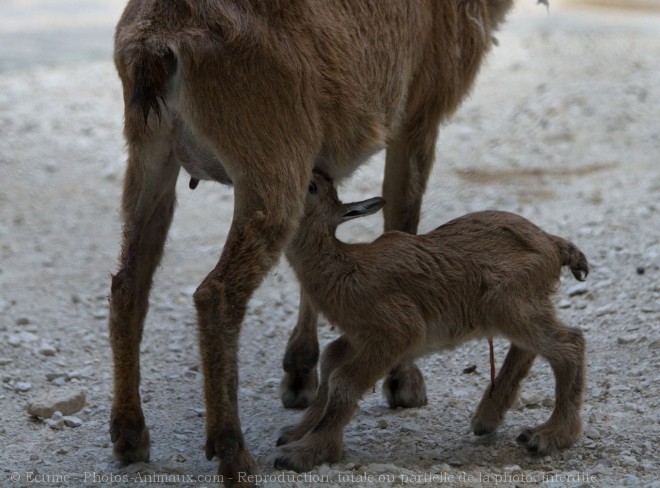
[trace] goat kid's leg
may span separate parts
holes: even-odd
[[[344,335],[329,344],[324,350],[321,362],[321,381],[318,391],[311,404],[305,411],[300,422],[291,426],[285,427],[282,431],[277,443],[278,446],[283,445],[302,438],[318,423],[322,416],[328,399],[329,381],[330,376],[335,369],[344,363],[354,354],[354,350]]]
[[[238,473],[254,474],[256,465],[245,444],[238,415],[237,394],[238,385],[237,352],[241,325],[251,295],[277,260],[286,242],[294,230],[301,213],[309,176],[300,169],[300,174],[289,174],[285,167],[276,174],[248,174],[244,180],[235,182],[235,207],[234,218],[219,263],[193,294],[198,316],[200,349],[204,373],[205,396],[207,411],[207,432],[206,455],[209,460],[217,455],[220,461],[219,471],[226,485],[239,484]],[[264,172],[267,167],[277,171],[274,164],[257,166]],[[255,181],[270,181],[272,185],[254,185]],[[277,188],[277,194],[268,193],[271,188]]]
[[[332,372],[328,379],[328,388],[327,401],[321,418],[304,437],[281,447],[282,454],[275,459],[276,469],[287,469],[299,472],[308,471],[322,462],[336,462],[342,457],[343,429],[353,415],[360,397],[400,359],[400,351],[388,346],[382,341],[375,339],[368,342],[367,346],[352,352],[350,359],[345,361]]]
[[[539,353],[548,360],[553,370],[556,382],[555,395],[555,407],[550,418],[540,426],[524,429],[517,439],[521,443],[525,444],[530,453],[541,455],[545,455],[570,446],[574,443],[582,432],[581,409],[583,397],[585,377],[585,341],[580,329],[568,328],[553,318],[547,320],[548,325],[540,325],[545,335],[538,345]]]
[[[319,356],[319,346],[317,334],[318,313],[312,305],[305,292],[301,289],[299,312],[297,323],[289,339],[283,361],[283,368],[285,372],[280,387],[280,393],[282,404],[287,408],[307,408],[314,398],[318,385],[317,363]]]
[[[145,133],[142,140],[129,143],[129,157],[124,183],[122,206],[124,219],[123,241],[120,259],[120,269],[112,278],[110,301],[109,329],[114,368],[114,391],[111,410],[110,431],[114,454],[120,461],[129,463],[149,460],[150,441],[141,406],[139,390],[140,375],[139,356],[144,322],[148,307],[148,298],[154,272],[161,259],[165,241],[175,208],[175,185],[180,166],[173,161],[164,124],[159,132]]]
[[[405,130],[398,140],[392,142],[387,150],[383,195],[388,204],[384,207],[385,219],[385,231],[396,230],[416,234],[420,216],[422,198],[434,159],[437,134],[437,124],[432,124],[430,120],[427,127],[418,131]],[[382,392],[391,408],[403,407],[407,408],[420,407],[428,404],[424,379],[418,367],[410,360],[394,367],[389,373],[383,384]]]
[[[508,354],[492,386],[489,384],[484,393],[471,422],[471,428],[476,435],[483,435],[491,433],[499,426],[508,410],[516,399],[521,382],[527,375],[534,361],[536,355],[515,345],[511,344]]]

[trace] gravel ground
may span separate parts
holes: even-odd
[[[495,208],[519,212],[545,229],[574,240],[591,260],[592,273],[583,286],[566,274],[556,300],[562,320],[583,329],[588,343],[588,387],[584,405],[585,433],[572,448],[551,457],[531,458],[514,442],[520,428],[544,421],[551,413],[553,381],[549,365],[538,360],[504,424],[495,435],[480,439],[469,433],[469,418],[489,378],[487,343],[478,342],[420,361],[427,382],[429,406],[413,410],[389,410],[379,391],[366,395],[346,432],[344,458],[340,463],[321,466],[297,481],[272,468],[278,428],[295,421],[301,413],[282,409],[278,396],[281,359],[297,310],[298,286],[284,261],[272,272],[251,303],[243,331],[240,358],[240,412],[249,447],[259,462],[260,474],[281,476],[271,486],[486,486],[660,486],[659,449],[660,269],[660,132],[658,121],[660,102],[660,17],[635,11],[575,10],[553,5],[548,15],[543,7],[521,4],[499,36],[500,44],[484,67],[473,95],[443,131],[424,207],[422,232],[467,211]],[[142,392],[152,440],[151,463],[121,467],[112,460],[108,428],[111,387],[110,351],[107,338],[107,296],[118,253],[120,226],[118,207],[124,159],[120,86],[109,59],[111,30],[123,2],[99,1],[83,16],[73,2],[61,2],[62,21],[53,26],[44,20],[53,1],[0,3],[0,332],[0,486],[159,486],[169,481],[182,486],[208,486],[217,464],[204,458],[204,414],[192,292],[217,260],[232,213],[232,190],[207,182],[191,193],[182,176],[178,208],[161,271],[157,275],[142,347]],[[384,160],[380,154],[339,191],[345,200],[378,196]],[[43,421],[29,417],[25,406],[43,394],[46,402],[83,391],[84,407],[60,404],[64,416]],[[340,230],[343,239],[355,241],[376,238],[382,222],[377,216],[352,222]],[[337,336],[324,322],[319,330],[323,344]],[[502,361],[508,344],[496,340],[497,360]],[[462,370],[474,364],[477,371],[465,375]],[[30,9],[46,12],[42,19]]]

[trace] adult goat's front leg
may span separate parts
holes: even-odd
[[[175,201],[175,185],[180,166],[173,159],[164,133],[144,134],[144,140],[129,142],[129,158],[124,182],[123,199],[124,231],[119,271],[112,277],[110,304],[109,328],[114,367],[114,392],[111,412],[110,431],[115,456],[124,463],[149,460],[150,441],[141,406],[139,388],[140,373],[139,366],[139,351],[153,274],[162,256],[164,244],[174,211]]]
[[[309,175],[285,174],[282,170],[279,174],[267,174],[249,175],[245,180],[235,181],[236,202],[233,222],[219,262],[194,293],[194,299],[198,314],[200,348],[204,373],[205,395],[207,410],[207,432],[206,455],[209,460],[217,455],[220,461],[220,472],[226,485],[240,484],[239,473],[252,474],[257,467],[245,444],[238,413],[237,396],[238,383],[237,354],[241,325],[250,297],[277,259],[296,225],[302,211],[302,206]],[[268,177],[272,185],[254,185],[255,181],[262,181]],[[276,189],[278,194],[264,193]]]
[[[385,176],[383,186],[383,195],[388,204],[384,207],[386,231],[397,230],[416,234],[420,216],[422,198],[434,159],[437,125],[431,120],[425,120],[426,126],[415,129],[403,130],[399,138],[391,143],[387,151]],[[420,370],[412,361],[407,361],[392,368],[383,384],[383,394],[391,408],[403,407],[408,408],[426,406],[427,399],[424,379]]]
[[[284,376],[280,386],[280,392],[282,403],[286,408],[305,408],[309,406],[317,392],[318,382],[317,364],[319,356],[319,346],[317,334],[318,312],[315,310],[305,292],[301,289],[300,303],[297,323],[289,339],[283,361]]]

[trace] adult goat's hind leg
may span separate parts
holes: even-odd
[[[141,407],[139,388],[140,375],[139,356],[144,322],[148,307],[148,299],[154,272],[161,259],[165,241],[175,207],[175,185],[179,170],[178,164],[173,160],[167,122],[153,124],[153,130],[147,127],[143,120],[128,116],[127,121],[128,147],[129,155],[124,184],[122,205],[124,222],[123,237],[119,271],[112,277],[109,328],[114,367],[114,390],[110,426],[111,439],[114,444],[114,455],[123,462],[145,461],[149,459],[150,442]]]
[[[286,408],[305,408],[309,406],[313,399],[318,387],[318,381],[317,364],[319,356],[319,346],[317,333],[318,313],[311,304],[305,292],[301,289],[300,303],[297,323],[289,339],[283,360],[283,368],[285,372],[280,387],[281,401]]]
[[[384,207],[385,219],[385,231],[398,230],[416,234],[420,216],[422,199],[434,159],[437,134],[437,117],[429,117],[417,120],[415,128],[404,128],[399,138],[391,143],[387,150],[383,195],[388,204]],[[402,407],[408,408],[424,406],[427,402],[425,383],[420,369],[410,360],[398,365],[390,371],[383,384],[383,394],[391,408]]]
[[[200,349],[204,373],[207,432],[206,455],[209,460],[217,455],[220,461],[219,471],[227,485],[244,484],[249,482],[239,479],[240,473],[253,474],[257,467],[245,444],[238,413],[237,396],[238,383],[237,354],[241,325],[250,297],[279,257],[284,246],[296,227],[302,211],[303,203],[310,176],[305,166],[312,156],[305,158],[291,157],[284,161],[266,162],[250,161],[245,163],[243,177],[235,180],[235,208],[233,221],[219,262],[194,293],[194,300],[198,315]],[[261,181],[267,181],[270,185],[254,185]]]

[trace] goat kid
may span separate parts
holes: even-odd
[[[240,483],[238,472],[252,474],[257,467],[245,444],[238,413],[238,338],[249,298],[281,254],[302,216],[306,190],[314,166],[337,179],[348,177],[368,156],[387,146],[384,195],[390,202],[385,213],[385,228],[416,232],[422,196],[435,153],[438,124],[452,114],[470,89],[486,53],[491,49],[493,31],[500,25],[514,0],[288,0],[130,0],[116,28],[114,61],[123,86],[128,161],[122,194],[123,238],[119,269],[112,279],[109,326],[114,366],[114,389],[110,427],[115,456],[125,463],[149,459],[150,441],[140,401],[140,346],[153,275],[160,261],[175,205],[175,185],[181,166],[191,175],[191,188],[201,179],[235,185],[234,217],[220,259],[195,292],[206,405],[206,456],[220,458],[219,471],[227,484]],[[287,349],[282,399],[287,406],[305,406],[317,388],[316,312],[303,292],[298,325]],[[394,370],[388,393],[392,405],[421,406],[426,400],[423,380],[414,363],[403,363]]]
[[[522,379],[526,376],[537,354],[549,361],[556,379],[556,405],[547,423],[523,431],[518,438],[531,453],[546,454],[573,444],[581,432],[581,406],[584,386],[585,344],[581,331],[564,325],[557,317],[550,298],[557,286],[562,266],[568,266],[579,281],[588,275],[588,263],[582,252],[566,239],[548,234],[519,215],[498,211],[475,212],[453,220],[431,232],[417,236],[401,232],[387,232],[371,243],[345,244],[335,237],[336,226],[347,220],[374,213],[384,206],[382,197],[351,204],[341,204],[329,177],[316,170],[309,188],[304,218],[286,254],[312,304],[344,335],[329,344],[322,355],[320,388],[299,424],[284,429],[278,442],[284,452],[274,461],[277,468],[306,471],[320,463],[340,460],[344,427],[351,419],[361,395],[398,363],[412,360],[422,355],[455,347],[468,340],[501,335],[512,341],[509,352],[494,383],[485,392],[470,424],[475,434],[482,435],[495,431],[515,399]]]

